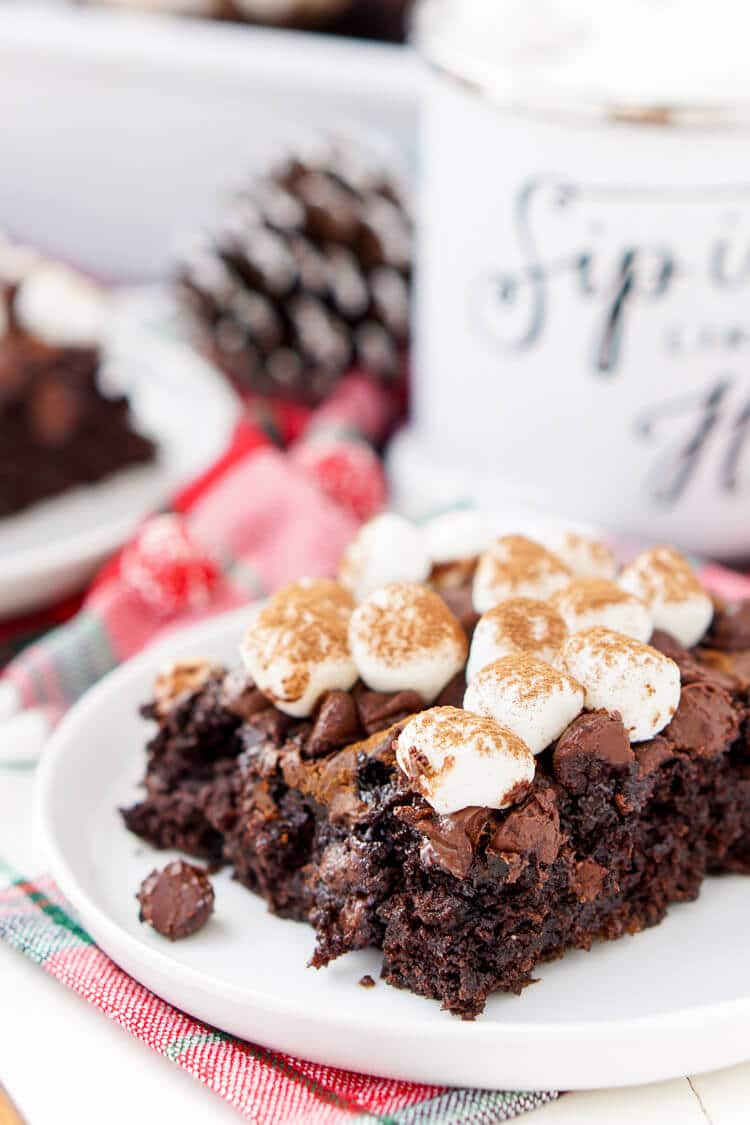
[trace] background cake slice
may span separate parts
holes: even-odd
[[[136,430],[126,396],[105,392],[100,376],[103,362],[100,343],[108,303],[102,290],[89,279],[62,264],[45,259],[28,249],[0,242],[0,518],[72,488],[97,482],[124,468],[150,461],[156,455],[153,443]]]

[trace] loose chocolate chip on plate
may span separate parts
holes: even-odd
[[[192,935],[204,926],[214,909],[214,891],[205,870],[177,859],[159,871],[155,869],[142,883],[137,897],[140,904],[140,920],[149,924],[162,935],[173,941]]]

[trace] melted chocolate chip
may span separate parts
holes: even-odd
[[[223,683],[221,701],[225,708],[231,713],[246,721],[261,712],[269,709],[269,701],[241,669],[237,669],[227,675]]]
[[[634,760],[627,733],[618,714],[598,711],[585,713],[572,722],[560,738],[553,753],[553,770],[558,781],[572,794],[582,794],[602,771],[602,767],[619,769],[629,766]]]
[[[718,650],[731,652],[750,649],[750,598],[724,607],[717,611],[706,639],[708,645]]]
[[[426,845],[421,854],[423,864],[428,867],[439,866],[458,879],[465,878],[470,868],[477,845],[487,826],[492,824],[493,813],[486,808],[470,807],[450,815],[436,816],[431,810],[408,806],[396,810],[396,815],[409,824],[425,838]]]
[[[356,705],[350,693],[339,690],[329,692],[323,700],[309,736],[303,748],[303,754],[310,758],[317,758],[357,740],[360,734],[360,727]]]
[[[424,708],[424,703],[420,695],[413,691],[404,691],[392,693],[363,690],[356,694],[356,705],[360,722],[366,733],[370,735],[387,728],[394,723],[399,722]]]
[[[677,749],[703,756],[711,756],[722,752],[739,734],[739,719],[730,697],[724,690],[710,683],[693,683],[683,686],[679,705],[674,717],[663,733],[665,738]]]
[[[639,765],[642,775],[646,776],[656,771],[665,762],[674,757],[674,747],[665,739],[659,735],[652,739],[637,745],[634,750],[636,759]]]
[[[531,794],[521,807],[511,812],[496,830],[488,847],[488,853],[493,854],[509,853],[527,857],[534,855],[540,863],[551,864],[557,857],[562,841],[556,796],[551,789],[542,789]]]
[[[214,891],[205,871],[181,860],[170,862],[162,871],[154,870],[143,882],[137,897],[140,904],[140,920],[149,924],[161,934],[173,941],[189,936],[200,930],[208,920],[214,908]]]

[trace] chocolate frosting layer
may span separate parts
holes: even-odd
[[[601,772],[601,765],[618,768],[626,768],[635,760],[627,734],[619,714],[598,711],[584,713],[574,720],[561,736],[553,753],[553,768],[556,779],[570,792],[579,795],[586,792],[594,775]]]
[[[663,733],[665,739],[677,749],[702,756],[712,756],[726,750],[739,734],[739,717],[729,695],[718,686],[708,683],[694,683],[683,686],[680,703],[674,717]]]

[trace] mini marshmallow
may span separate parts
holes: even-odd
[[[482,668],[506,656],[527,652],[545,661],[552,663],[568,632],[565,622],[559,613],[549,603],[529,598],[512,598],[503,602],[483,615],[477,624],[472,637],[467,668],[467,680],[471,681]]]
[[[357,680],[357,670],[348,645],[349,621],[355,604],[350,592],[336,582],[320,579],[304,579],[281,589],[268,601],[246,633],[241,648],[243,662],[258,689],[280,710],[294,717],[309,717],[323,695],[332,690],[349,690]]]
[[[486,516],[474,510],[459,509],[444,513],[427,521],[422,527],[429,555],[434,565],[441,565],[461,560],[474,558],[485,551],[495,537],[490,522]]]
[[[155,714],[159,718],[165,718],[177,705],[180,701],[204,687],[212,678],[221,676],[223,670],[221,666],[201,658],[180,660],[162,670],[155,680],[153,692]]]
[[[396,583],[375,591],[359,605],[352,615],[349,630],[349,644],[360,675],[369,688],[378,691],[415,690],[427,704],[432,702],[444,687],[464,666],[467,655],[467,640],[460,623],[440,597],[427,587],[414,584]]]
[[[43,262],[29,272],[20,285],[16,294],[13,307],[15,317],[24,330],[51,345],[92,345],[99,342],[103,333],[107,309],[107,301],[102,288],[84,275],[61,263]]]
[[[535,758],[521,739],[492,719],[453,707],[437,707],[420,713],[411,719],[398,736],[395,753],[398,765],[416,791],[420,793],[438,814],[447,815],[471,806],[504,809],[522,798],[534,778]]]
[[[522,739],[534,754],[538,754],[553,742],[582,711],[584,704],[584,687],[571,676],[530,654],[517,654],[500,659],[486,667],[469,683],[464,700],[466,710],[491,717]]]
[[[703,637],[713,618],[713,602],[700,584],[687,559],[676,549],[664,545],[641,553],[624,568],[618,581],[622,588],[638,596],[649,606],[655,627],[670,634],[685,647],[691,648]]]
[[[339,579],[360,601],[380,587],[396,582],[420,583],[426,580],[431,570],[431,561],[425,538],[420,530],[403,517],[392,513],[384,513],[364,524],[344,554],[339,567]]]
[[[612,580],[616,577],[617,566],[614,554],[604,542],[565,528],[553,528],[539,532],[538,538],[541,543],[560,558],[568,567],[574,576],[580,578],[596,578]]]
[[[572,633],[591,627],[601,626],[626,635],[642,642],[648,641],[653,631],[653,621],[649,609],[640,598],[620,588],[616,583],[597,578],[584,578],[575,580],[552,596],[550,602],[564,619],[568,630]]]
[[[571,572],[562,560],[540,544],[521,535],[508,535],[495,540],[480,557],[474,579],[472,593],[474,607],[477,613],[483,613],[509,598],[520,596],[544,600],[571,581]]]
[[[596,627],[573,634],[564,644],[559,657],[560,666],[584,685],[586,693],[585,704],[587,709],[620,713],[631,742],[640,742],[650,739],[668,725],[679,705],[681,690],[679,669],[673,661],[655,649],[622,634],[600,627]]]

